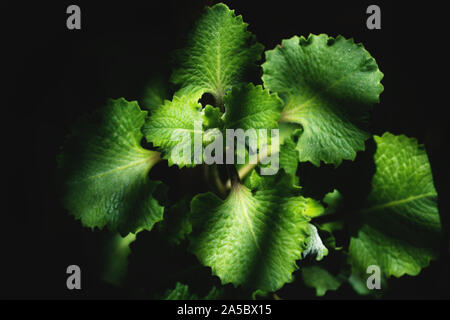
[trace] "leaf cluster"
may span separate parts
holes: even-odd
[[[207,278],[208,288],[199,289],[192,277],[175,268],[172,274],[158,275],[158,293],[153,293],[155,298],[178,299],[239,297],[245,298],[282,292],[286,284],[313,287],[319,297],[347,282],[360,294],[371,293],[366,289],[367,268],[372,265],[380,266],[383,288],[387,288],[388,278],[417,274],[438,256],[441,234],[437,197],[426,152],[413,138],[388,133],[373,137],[367,129],[371,110],[381,99],[383,74],[374,59],[363,45],[341,36],[334,38],[324,34],[294,37],[283,40],[274,49],[265,51],[242,18],[222,3],[207,8],[190,33],[184,48],[175,53],[176,61],[171,80],[176,89],[171,95],[168,84],[156,80],[147,88],[141,104],[123,99],[109,100],[94,118],[81,121],[67,141],[60,158],[64,206],[84,227],[106,229],[116,234],[106,248],[105,280],[118,284],[123,283],[127,271],[126,260],[141,238],[152,240],[147,250],[149,257],[161,247],[185,260],[187,272]],[[262,175],[260,170],[265,167],[262,144],[258,141],[258,164],[208,165],[203,157],[195,159],[195,133],[202,135],[201,148],[208,147],[214,140],[214,132],[239,129],[280,129],[280,143],[277,151],[280,170],[273,176]],[[372,138],[377,149],[370,158],[376,170],[368,182],[370,189],[364,199],[353,199],[351,193],[329,185],[332,192],[318,198],[308,194],[302,186],[302,164],[310,163],[317,167],[328,165],[338,168],[344,162],[350,166]],[[154,179],[154,169],[162,165],[185,170],[196,166],[206,179],[207,193],[194,194],[188,189],[182,199],[172,199],[170,193],[175,186]],[[178,131],[193,138],[181,141],[171,139]],[[263,57],[261,82],[250,82],[258,76],[259,63]],[[187,149],[193,151],[175,159],[171,154]],[[317,176],[316,184],[328,183]],[[204,103],[208,95],[213,98]]]

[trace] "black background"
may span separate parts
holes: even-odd
[[[73,122],[81,115],[103,105],[107,98],[124,97],[130,101],[139,98],[146,84],[155,74],[170,75],[170,52],[182,46],[184,37],[205,5],[212,5],[215,1],[167,1],[120,2],[104,1],[19,4],[8,4],[2,11],[2,52],[7,55],[3,60],[2,74],[7,83],[2,105],[2,158],[7,161],[3,168],[5,192],[1,217],[0,290],[0,298],[137,298],[134,290],[113,288],[99,281],[98,251],[102,236],[81,226],[59,205],[56,172],[56,157]],[[445,103],[435,98],[439,69],[430,70],[429,55],[440,62],[433,52],[443,50],[432,38],[440,28],[437,14],[444,9],[432,4],[407,5],[399,3],[397,7],[375,1],[224,1],[250,24],[249,29],[268,50],[285,38],[312,33],[326,33],[332,36],[340,34],[362,42],[375,59],[384,74],[381,103],[374,108],[371,125],[373,134],[381,134],[386,131],[418,138],[426,147],[429,154],[436,186],[440,197],[439,204],[443,222],[448,226],[448,205],[442,200],[449,197],[448,172],[444,155]],[[448,298],[448,258],[433,263],[417,277],[404,277],[393,282],[387,298]],[[66,289],[66,267],[71,264],[78,264],[83,271],[83,290],[73,292]],[[366,29],[366,7],[373,3],[379,4],[382,11],[382,30]],[[82,29],[69,31],[66,27],[66,7],[71,4],[79,4],[82,12]],[[179,181],[174,192],[181,190],[185,184],[174,171],[161,168],[158,178]],[[357,298],[348,287],[338,293],[331,293],[331,298]],[[141,248],[144,254],[142,265],[150,266],[155,256]],[[145,277],[144,268],[135,267],[135,278]],[[313,291],[298,293],[298,298],[305,297]],[[201,190],[202,186],[197,184],[192,190]],[[348,176],[347,183],[352,184],[352,178]]]

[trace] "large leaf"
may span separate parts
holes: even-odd
[[[281,117],[281,121],[301,124],[304,130],[298,140],[297,147],[300,162],[309,161],[319,167],[320,161],[339,165],[343,159],[354,160],[357,151],[364,150],[364,142],[371,136],[363,128],[372,105],[379,101],[379,96],[384,87],[379,83],[383,75],[378,69],[376,62],[361,44],[355,44],[352,38],[348,40],[340,36],[334,39],[323,34],[311,35],[306,39],[302,37],[294,37],[287,40],[283,40],[281,45],[272,50],[266,52],[266,61],[263,65],[264,74],[263,79],[265,87],[278,94],[286,101]]]
[[[372,189],[361,212],[362,224],[359,229],[356,236],[351,238],[349,250],[349,259],[355,275],[367,278],[366,270],[369,265],[378,265],[385,277],[393,276],[399,277],[405,274],[412,275],[417,275],[421,269],[429,264],[430,260],[436,257],[441,233],[441,227],[437,204],[437,194],[433,184],[431,171],[426,152],[415,140],[402,135],[396,136],[386,132],[382,137],[375,136],[377,148],[374,158],[376,167],[376,172],[372,180]]]
[[[140,144],[142,137],[141,128],[144,123],[146,112],[141,110],[136,102],[129,102],[123,99],[109,100],[105,108],[101,110],[99,122],[81,123],[69,139],[61,158],[61,168],[64,180],[64,192],[63,203],[68,210],[87,227],[95,227],[102,228],[106,226],[113,231],[117,231],[125,235],[129,232],[134,232],[139,229],[152,229],[154,223],[162,219],[163,208],[152,195],[155,190],[160,183],[149,179],[148,174],[153,165],[159,161],[159,153],[142,148]]]
[[[221,103],[223,97],[228,89],[237,84],[245,82],[247,74],[256,67],[255,62],[260,59],[263,47],[247,29],[247,24],[243,22],[242,16],[237,16],[225,4],[217,4],[211,8],[207,7],[205,13],[197,22],[189,37],[185,49],[178,52],[177,57],[180,66],[172,74],[172,82],[181,87],[177,95],[183,95],[187,93],[195,93],[200,95],[206,92],[211,93]]]
[[[223,284],[232,283],[236,286],[240,285],[268,292],[274,291],[282,287],[284,283],[292,281],[292,272],[297,269],[296,260],[300,259],[302,252],[306,247],[306,241],[309,235],[309,219],[322,213],[322,208],[316,201],[298,196],[298,189],[293,186],[291,177],[281,172],[275,176],[266,176],[258,180],[253,191],[238,183],[232,186],[229,196],[224,201],[211,193],[198,195],[191,201],[191,209],[193,225],[193,233],[191,233],[191,249],[203,264],[211,267],[214,274],[220,277]]]

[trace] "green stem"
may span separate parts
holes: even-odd
[[[217,108],[218,106],[220,110],[223,114],[225,111],[225,109],[222,97],[222,95],[223,94],[219,93],[218,94],[214,96],[215,98],[215,102]]]
[[[248,174],[252,172],[259,163],[267,157],[265,157],[261,158],[261,152],[260,152],[257,157],[257,163],[255,164],[247,164],[240,168],[238,174],[239,179],[241,180],[247,176]],[[231,182],[232,181],[228,180],[225,185],[225,186],[228,190],[231,186]],[[267,156],[268,158],[271,154],[271,149],[267,150]],[[276,149],[275,152],[279,152],[279,149]]]
[[[245,165],[239,169],[238,174],[240,180],[244,179],[257,165],[258,164],[249,164]],[[226,189],[229,189],[231,186],[231,181],[229,180],[228,179],[225,185]]]
[[[227,194],[227,189],[223,183],[220,177],[217,165],[212,165],[214,166],[207,166],[207,168],[210,174],[211,174],[209,178],[212,180],[217,191],[222,198],[225,198]]]
[[[233,164],[227,164],[226,167],[228,175],[230,182],[230,186],[232,187],[237,185],[240,184],[240,180],[238,172],[236,168]]]

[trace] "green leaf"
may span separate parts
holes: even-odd
[[[197,22],[189,36],[186,48],[178,52],[176,56],[180,66],[174,70],[171,81],[181,87],[177,94],[181,96],[187,93],[194,93],[198,98],[205,92],[212,94],[220,104],[227,90],[240,83],[246,82],[247,76],[256,67],[255,62],[260,59],[263,47],[247,29],[247,24],[243,22],[242,16],[237,16],[225,5],[221,3],[211,7],[207,7],[205,13]]]
[[[316,260],[319,261],[323,259],[324,257],[328,255],[328,250],[324,244],[323,244],[322,240],[319,235],[317,229],[314,225],[311,224],[308,226],[309,230],[309,236],[307,240],[307,244],[306,248],[303,253],[302,252],[304,258],[305,257],[309,255],[315,256]]]
[[[324,215],[333,214],[337,213],[338,211],[342,206],[343,198],[340,192],[336,189],[335,189],[331,192],[327,193],[323,199],[323,202],[327,205],[325,210]]]
[[[223,121],[222,117],[223,115],[219,108],[214,107],[210,105],[206,105],[203,111],[203,116],[204,126],[206,129],[215,128],[222,128],[223,126]]]
[[[422,146],[418,144],[416,140],[402,135],[396,136],[386,132],[382,137],[374,136],[377,148],[374,158],[376,169],[372,182],[372,189],[363,208],[360,213],[362,221],[356,236],[351,238],[349,250],[349,260],[352,266],[353,273],[361,277],[367,277],[366,271],[368,266],[377,264],[386,278],[390,276],[400,277],[405,274],[416,275],[436,257],[441,235],[441,227],[437,204],[437,194],[433,184],[431,170],[426,152]]]
[[[198,295],[190,292],[189,287],[190,286],[177,282],[175,288],[167,291],[162,299],[165,300],[199,300]],[[200,300],[216,300],[220,298],[224,291],[217,288],[218,287],[213,287],[209,293],[204,297]]]
[[[246,85],[234,87],[224,98],[225,107],[226,111],[224,117],[225,127],[228,129],[243,129],[244,131],[248,129],[274,129],[278,128],[277,120],[279,119],[283,104],[282,100],[275,94],[270,94],[268,90],[264,90],[261,86],[255,86],[251,83]]]
[[[232,283],[236,286],[243,285],[252,289],[257,289],[268,292],[274,291],[282,287],[284,283],[292,281],[292,272],[297,269],[296,260],[300,259],[302,252],[306,247],[306,240],[309,235],[309,220],[322,213],[323,209],[316,201],[298,195],[300,189],[293,187],[292,178],[281,171],[277,176],[264,176],[255,185],[255,189],[251,190],[240,184],[233,185],[229,195],[224,201],[211,193],[198,195],[191,201],[191,215],[193,223],[193,231],[190,236],[191,242],[191,251],[197,256],[201,263],[212,268],[213,274],[219,276],[223,284]]]
[[[309,287],[314,288],[317,296],[324,296],[327,291],[332,290],[337,290],[344,280],[334,275],[329,272],[324,268],[319,265],[312,265],[310,266],[305,266],[301,268],[301,274],[305,285]]]
[[[287,40],[283,40],[281,45],[272,50],[266,52],[266,62],[262,65],[264,72],[263,79],[265,87],[279,94],[283,99],[285,104],[280,121],[298,123],[303,127],[303,131],[298,140],[297,147],[300,162],[309,161],[318,167],[321,161],[332,164],[339,165],[343,159],[354,160],[357,151],[364,150],[364,143],[370,136],[363,128],[373,104],[379,102],[379,95],[384,90],[380,82],[383,76],[374,60],[361,44],[355,44],[352,38],[348,40],[339,35],[335,40],[322,33],[321,35],[311,35],[306,39],[302,37],[294,37]]]
[[[145,88],[141,99],[139,99],[139,103],[142,108],[151,112],[158,109],[162,105],[163,105],[165,100],[169,98],[169,92],[168,87],[166,83],[162,77],[155,77],[149,82]]]
[[[236,154],[244,163],[249,163],[249,150],[256,157],[257,149],[270,151],[271,139],[271,133],[270,129],[278,129],[278,125],[277,121],[279,118],[283,103],[276,94],[270,94],[268,90],[264,90],[261,86],[255,86],[251,84],[236,86],[224,97],[224,102],[226,111],[223,116],[225,129],[241,129],[251,137],[254,133],[255,145],[249,144],[249,149],[245,149],[243,154],[241,148],[236,148]],[[258,129],[263,129],[266,135],[261,137]],[[278,146],[275,146],[278,153]]]
[[[176,163],[179,167],[188,166],[195,166],[194,151],[194,132],[200,137],[204,134],[203,125],[203,114],[200,105],[192,95],[186,96],[175,96],[172,101],[166,101],[164,105],[158,108],[147,120],[142,130],[147,141],[153,143],[163,154],[163,158],[168,160],[170,166]],[[195,127],[196,121],[199,125],[198,129]],[[200,164],[203,159],[198,159]],[[203,145],[201,140],[199,146]]]
[[[129,245],[136,239],[136,235],[131,233],[124,237],[117,234],[110,235],[105,244],[103,250],[102,280],[113,285],[120,286],[123,284],[127,274],[128,262],[128,257],[131,252]]]
[[[105,108],[101,110],[100,117],[97,122],[81,123],[70,138],[61,157],[61,169],[64,187],[63,204],[77,219],[81,219],[83,225],[93,228],[97,227],[101,229],[106,226],[112,231],[118,231],[123,235],[142,229],[151,230],[154,224],[162,219],[164,209],[152,195],[161,182],[151,181],[148,177],[149,170],[159,161],[159,153],[142,148],[140,144],[142,137],[141,128],[147,113],[141,110],[136,102],[129,102],[124,99],[109,100]]]
[[[290,139],[285,139],[284,143],[280,145],[279,160],[279,164],[280,168],[284,169],[286,173],[291,174],[295,177],[298,165],[298,156],[297,152],[295,148],[295,144],[293,140],[289,138]],[[295,178],[298,179],[298,177]]]
[[[278,154],[278,160],[276,157],[271,161],[278,162],[279,170],[284,170],[285,172],[293,177],[293,184],[299,186],[299,178],[296,174],[298,165],[298,158],[297,151],[295,147],[295,143],[289,138],[284,140],[284,142],[280,144],[279,148],[274,148]],[[261,163],[258,165],[260,168],[272,166],[275,164],[264,164]],[[263,157],[259,159],[264,159]]]
[[[375,291],[369,289],[365,280],[360,276],[355,274],[350,274],[352,275],[348,278],[348,282],[356,293],[360,295],[368,295],[372,293],[376,296],[382,296]]]
[[[318,229],[321,231],[323,244],[326,248],[329,248],[338,251],[343,249],[343,247],[342,246],[338,246],[336,242],[336,233],[341,233],[344,229],[345,225],[343,221],[339,220],[337,221],[332,221],[318,224]],[[324,215],[328,214],[327,213],[325,209]]]
[[[291,150],[289,143],[282,144],[284,149],[281,154],[279,144],[274,143],[271,147],[272,140],[275,133],[273,135],[271,129],[278,130],[278,122],[283,103],[276,94],[271,94],[260,86],[256,86],[252,84],[235,86],[224,98],[224,103],[226,112],[223,116],[225,136],[228,129],[243,130],[249,138],[254,135],[255,141],[255,145],[249,142],[247,148],[236,148],[236,153],[238,160],[238,169],[241,164],[246,164],[251,163],[250,159],[254,157],[255,162],[252,163],[256,165],[257,156],[260,162],[267,162],[267,156],[273,153],[279,153],[281,157],[271,158],[272,162],[260,167],[274,166],[273,161],[279,160],[279,167],[283,168],[289,173],[295,172],[298,164],[297,155],[295,148]],[[257,155],[257,149],[259,149],[259,155]],[[291,161],[295,158],[294,162]]]
[[[202,110],[201,106],[196,100],[195,95],[175,96],[173,101],[168,101],[152,113],[143,128],[146,139],[159,149],[163,154],[163,158],[168,159],[170,165],[176,164],[180,167],[202,163],[203,159],[202,150],[198,149],[200,156],[194,160],[195,132],[199,138],[198,146],[202,147],[212,141],[215,131],[210,131],[205,135],[205,130],[214,128],[218,130],[239,128],[244,130],[251,129],[272,129],[278,127],[277,121],[282,107],[282,101],[274,94],[270,94],[260,86],[249,85],[236,87],[225,96],[224,100],[227,112],[223,115],[219,109],[208,105]],[[172,155],[180,153],[179,159],[174,159]],[[196,128],[194,121],[198,123]]]

